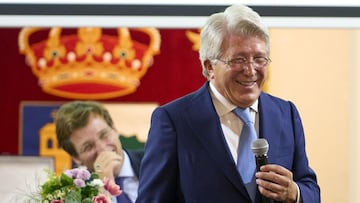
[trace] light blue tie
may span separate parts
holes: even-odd
[[[255,203],[256,187],[255,178],[254,174],[256,169],[255,157],[251,149],[251,144],[257,137],[256,131],[254,126],[254,122],[251,120],[250,113],[250,109],[248,108],[244,109],[240,108],[235,108],[234,112],[244,123],[242,131],[240,137],[239,141],[238,154],[237,168],[239,172],[253,203],[254,201]]]

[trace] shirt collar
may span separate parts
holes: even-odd
[[[123,164],[119,174],[119,177],[131,177],[135,176],[135,174],[132,168],[130,161],[130,159],[127,153],[123,149],[124,159]]]
[[[210,90],[210,91],[212,94],[213,99],[215,99],[215,102],[222,105],[215,105],[219,108],[216,109],[220,117],[230,112],[236,108],[238,107],[236,106],[229,101],[222,95],[221,95],[215,87],[211,82],[209,82]],[[250,107],[251,109],[257,113],[258,111],[258,98]]]

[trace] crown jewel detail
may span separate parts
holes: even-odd
[[[148,69],[152,64],[154,55],[159,54],[160,50],[160,35],[158,30],[154,28],[117,28],[115,33],[107,32],[100,28],[92,27],[82,27],[73,32],[69,32],[70,29],[64,30],[58,27],[49,29],[41,28],[24,28],[20,31],[19,38],[19,47],[20,53],[25,55],[27,64],[31,67],[33,74],[39,78],[39,84],[46,93],[62,97],[76,99],[108,99],[133,93],[140,84],[140,79],[144,76]],[[43,32],[49,35],[45,39],[35,41],[36,35],[43,36]]]

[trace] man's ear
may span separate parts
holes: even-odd
[[[207,70],[208,71],[213,70],[213,66],[211,65],[213,65],[210,60],[205,60],[204,63],[204,65]]]
[[[214,76],[214,69],[213,65],[215,65],[209,60],[205,60],[204,63],[205,68],[207,71],[208,75],[208,79],[212,79]]]

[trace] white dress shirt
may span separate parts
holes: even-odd
[[[238,148],[239,141],[241,132],[243,125],[242,120],[231,111],[238,107],[232,104],[216,90],[212,83],[210,83],[210,90],[212,98],[216,111],[219,116],[222,129],[229,149],[233,158],[235,165],[237,164]],[[255,128],[258,135],[258,123],[256,117],[256,113],[258,109],[258,100],[249,108],[251,109],[250,114],[252,121],[255,121]]]

